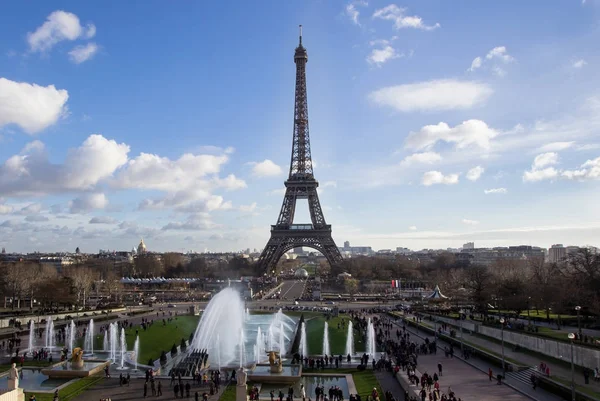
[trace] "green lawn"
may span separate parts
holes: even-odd
[[[520,312],[520,317],[523,318],[531,317],[532,318],[541,318],[546,319],[547,317],[546,311],[541,309],[536,311],[535,309],[531,309],[528,315],[527,310]],[[570,319],[577,318],[577,315],[563,314],[559,315],[555,313],[551,313],[548,315],[550,319],[556,319],[560,316],[561,319]],[[514,311],[504,310],[498,310],[490,309],[487,313],[494,314],[507,314],[511,315],[515,313]]]
[[[235,401],[236,399],[236,386],[232,384],[232,385],[227,386],[223,393],[221,395],[219,399],[219,401]]]
[[[322,354],[325,319],[322,314],[309,318],[306,314],[305,317],[307,320],[306,324],[307,340],[308,349],[310,354]],[[349,319],[349,315],[340,315],[339,317],[333,318],[328,321],[329,325],[329,339],[331,352],[335,355],[344,355],[347,335],[347,327],[338,329],[337,326],[344,318],[347,324]],[[355,352],[360,352],[364,351],[364,343],[361,337],[355,330],[354,342]]]
[[[65,387],[59,390],[59,399],[62,401],[67,401],[77,396],[103,379],[105,373],[101,373],[96,375],[80,379],[72,384]],[[37,401],[53,401],[53,394],[40,393],[30,392],[25,392],[25,400],[29,400],[30,396],[34,393]]]
[[[138,358],[138,362],[142,364],[147,364],[150,358],[154,360],[159,359],[162,351],[169,352],[173,344],[179,346],[183,337],[187,342],[191,333],[195,331],[199,321],[199,316],[184,315],[175,317],[173,321],[169,322],[164,326],[161,320],[155,320],[152,326],[145,331],[138,326],[134,326],[134,328],[126,330],[126,338],[128,349],[133,349],[136,329],[139,331],[140,343],[140,352]]]

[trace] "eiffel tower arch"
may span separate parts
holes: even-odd
[[[302,46],[302,26],[300,26],[299,46],[295,49],[294,61],[296,65],[296,76],[293,141],[289,175],[285,183],[286,191],[280,213],[276,224],[271,226],[271,235],[257,262],[258,266],[268,274],[275,274],[277,263],[283,254],[294,247],[310,247],[322,253],[332,266],[342,261],[342,257],[332,237],[331,225],[326,223],[317,193],[318,183],[314,176],[310,145],[306,81],[306,75],[305,71],[308,58],[306,49]],[[307,199],[311,220],[311,224],[293,224],[297,199]]]

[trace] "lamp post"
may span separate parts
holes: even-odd
[[[504,346],[504,334],[503,336],[504,330],[504,326],[505,320],[504,318],[500,318],[501,328],[501,337],[502,357],[502,378],[504,378],[505,374],[505,365]]]
[[[573,341],[575,337],[574,333],[570,333],[569,332],[568,337],[571,341],[571,383],[572,397],[572,401],[576,401],[575,378],[574,380],[574,352]]]
[[[580,341],[582,341],[582,332],[580,320],[580,314],[581,306],[575,306],[575,309],[577,313],[578,330],[579,340]]]

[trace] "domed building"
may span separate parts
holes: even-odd
[[[301,268],[296,270],[294,276],[297,278],[308,278],[309,275],[306,269]]]
[[[138,255],[145,254],[147,251],[146,246],[142,238],[139,245],[138,244],[137,253]]]

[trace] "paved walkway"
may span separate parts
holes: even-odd
[[[377,379],[384,394],[380,394],[380,399],[385,399],[385,392],[389,391],[393,394],[394,398],[398,401],[407,401],[404,396],[404,389],[400,385],[397,379],[390,372],[384,371],[375,371],[375,376]]]
[[[569,356],[565,355],[557,355],[556,357],[564,360],[567,365],[560,364],[551,360],[543,359],[543,356],[533,356],[529,354],[521,352],[515,352],[510,344],[505,344],[504,349],[504,353],[505,357],[519,362],[524,366],[537,367],[542,361],[550,367],[550,377],[557,377],[564,381],[570,382],[571,378],[570,361]],[[469,334],[463,331],[462,335],[464,340],[476,346],[479,346],[497,354],[502,354],[502,346],[494,341],[488,340],[480,336]],[[593,381],[593,372],[590,376],[589,384],[585,384],[583,374],[581,370],[576,368],[575,381],[578,386],[587,387],[595,391],[600,393],[600,382]],[[421,323],[428,327],[433,328],[433,322],[423,320]],[[460,332],[457,332],[457,338],[460,338]]]
[[[508,376],[503,382],[507,385],[501,386],[497,385],[495,381],[490,382],[487,373],[490,366],[489,361],[478,359],[475,355],[466,361],[456,355],[461,351],[455,353],[455,357],[451,359],[445,357],[443,351],[438,351],[437,355],[419,355],[417,369],[422,372],[426,369],[431,374],[437,371],[437,363],[442,362],[444,373],[441,390],[445,392],[448,385],[465,401],[469,400],[468,395],[472,400],[482,399],[481,394],[486,394],[486,401],[489,392],[490,397],[496,397],[495,394],[503,395],[506,390],[513,394],[521,394],[521,398],[513,398],[509,396],[505,399],[531,399],[541,401],[563,401],[561,397],[541,389],[534,390],[528,382],[515,377]],[[407,325],[407,331],[411,334],[411,338],[414,342],[416,337],[433,339],[432,335],[426,335],[421,331],[417,331],[414,327]],[[437,343],[439,348],[443,348],[448,344],[438,338]],[[451,383],[464,378],[465,383]],[[483,385],[486,391],[477,390]],[[464,395],[462,389],[464,384],[466,388]],[[494,371],[494,376],[499,372]],[[497,398],[490,398],[491,401]]]
[[[103,379],[103,381],[89,389],[80,395],[72,399],[74,401],[96,401],[109,398],[113,401],[127,401],[144,399],[143,392],[145,379],[131,380],[130,386],[119,386],[118,379]],[[148,398],[152,399],[156,398],[162,400],[180,400],[183,398],[176,398],[173,391],[173,388],[169,386],[170,379],[161,380],[163,387],[162,386],[163,395],[159,397],[153,396],[151,394],[150,386],[148,386]],[[189,398],[183,397],[188,400],[194,400],[194,393],[198,391],[200,400],[202,400],[202,392],[208,392],[208,386],[200,387],[194,384]],[[227,386],[221,386],[219,393],[209,397],[209,401],[218,401],[220,395]]]

